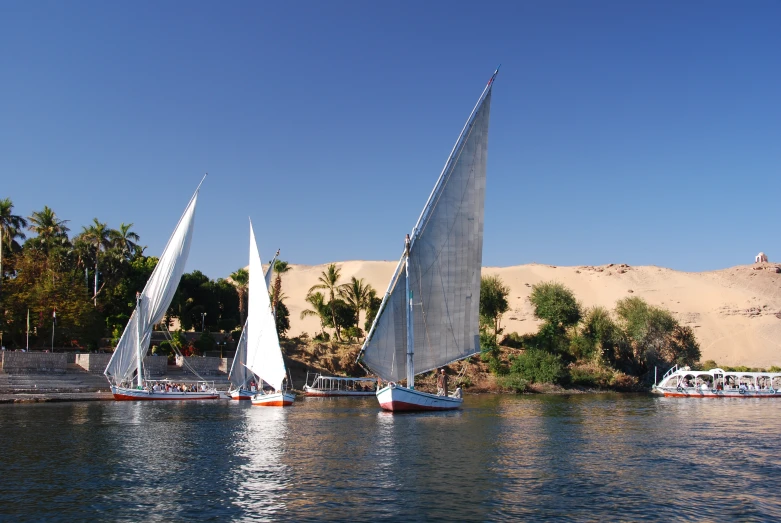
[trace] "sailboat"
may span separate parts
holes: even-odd
[[[273,392],[265,392],[261,386],[251,399],[253,406],[288,406],[293,404],[295,395],[282,389],[287,374],[279,341],[274,314],[268,292],[268,286],[262,270],[262,265],[255,238],[254,231],[250,221],[250,253],[248,315],[244,331],[246,335],[246,366],[249,372],[257,376],[273,388]]]
[[[197,198],[202,180],[189,202],[142,292],[136,294],[136,306],[111,358],[104,372],[109,382],[114,398],[118,400],[187,400],[216,399],[220,396],[215,389],[202,383],[197,391],[175,391],[155,390],[146,383],[143,368],[143,360],[148,351],[153,326],[162,320],[175,293],[184,270],[191,244]]]
[[[258,378],[247,368],[247,327],[249,320],[248,316],[241,333],[228,377],[231,384],[228,396],[234,400],[251,400],[257,391]],[[264,279],[266,290],[270,287],[271,279],[275,262],[279,254],[279,249],[266,271]]]
[[[406,236],[404,250],[357,360],[389,384],[376,392],[380,407],[390,411],[450,410],[460,408],[462,397],[426,393],[415,389],[415,375],[430,371],[480,352],[479,329],[479,302],[481,274],[488,129],[492,86],[498,73],[497,68],[479,98],[457,140],[412,232]],[[406,377],[406,386],[397,383]]]

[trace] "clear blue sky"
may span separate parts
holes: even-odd
[[[201,192],[188,270],[199,269],[215,279],[247,264],[248,216],[252,216],[264,260],[278,247],[289,262],[311,264],[350,259],[398,259],[405,234],[411,229],[467,116],[494,68],[501,63],[492,103],[483,265],[503,266],[534,262],[562,265],[611,263],[654,264],[682,270],[707,270],[750,262],[760,249],[781,261],[781,2],[681,1],[341,2],[185,2],[24,2],[0,1],[0,197],[10,197],[24,216],[49,204],[77,232],[95,216],[113,226],[132,221],[150,255],[158,255],[203,172],[210,172]]]

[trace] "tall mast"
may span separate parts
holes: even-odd
[[[406,276],[405,280],[406,294],[408,300],[408,304],[406,312],[407,340],[407,363],[406,367],[407,373],[407,387],[414,390],[414,341],[413,322],[414,318],[413,313],[413,296],[410,287],[410,272],[409,267],[410,245],[410,236],[406,234],[405,243],[405,270]]]
[[[142,300],[141,293],[137,292],[136,296],[137,302],[137,306],[136,310],[137,316],[137,327],[136,334],[137,340],[136,345],[137,367],[137,384],[139,389],[143,387],[142,370],[141,345],[142,335]]]

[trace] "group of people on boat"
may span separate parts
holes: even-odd
[[[200,383],[200,389],[196,383],[189,384],[183,383],[155,382],[151,385],[147,384],[147,390],[150,392],[159,392],[163,393],[176,392],[199,392],[199,388],[201,392],[207,391],[208,386],[204,383]]]

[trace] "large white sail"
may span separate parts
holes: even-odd
[[[413,306],[414,368],[417,375],[479,352],[479,301],[481,274],[488,129],[490,109],[492,79],[467,123],[412,233],[409,257],[409,285]],[[407,329],[406,320],[406,278],[402,258],[374,325],[362,350],[362,358],[366,365],[383,379],[397,382],[406,376]]]
[[[236,350],[228,377],[233,389],[237,390],[247,385],[253,375],[246,366],[247,362],[247,328],[248,318],[244,324],[240,338],[237,344]],[[264,279],[267,290],[269,288],[275,259],[268,265]]]
[[[282,384],[286,373],[273,314],[271,308],[271,304],[253,229],[250,222],[250,255],[249,278],[248,315],[245,331],[247,335],[247,366],[252,372],[277,390],[282,390]]]
[[[138,354],[143,359],[148,350],[153,326],[162,320],[174,296],[185,267],[190,248],[194,224],[194,216],[198,193],[197,189],[180,219],[141,295],[141,313],[139,318],[139,308],[135,309],[111,358],[104,373],[111,383],[118,385],[129,381],[138,368]]]

